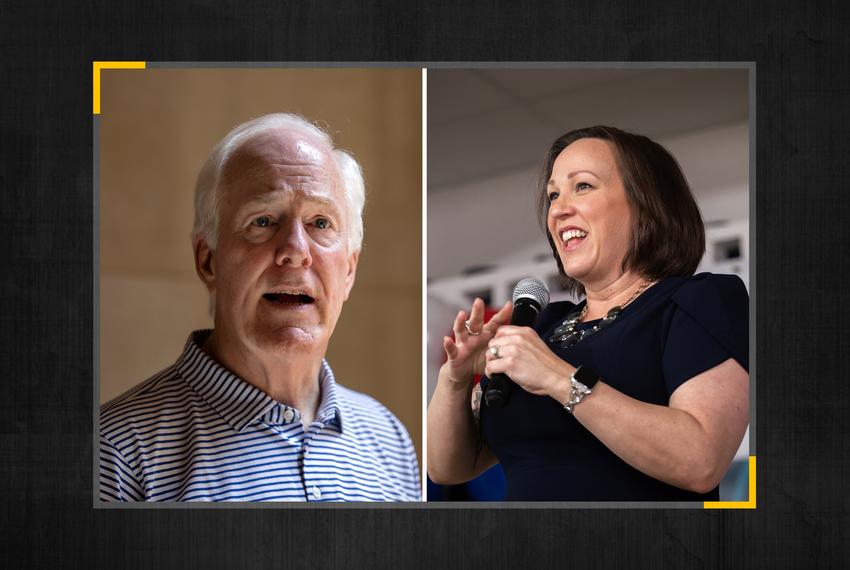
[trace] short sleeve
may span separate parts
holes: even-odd
[[[421,485],[419,473],[418,459],[411,439],[404,425],[396,418],[392,416],[393,422],[399,432],[400,438],[400,444],[404,449],[406,468],[406,472],[401,482],[404,489],[405,496],[402,500],[406,501],[417,502],[421,501]]]
[[[409,490],[408,500],[414,502],[418,502],[422,500],[421,491],[421,485],[419,475],[419,469],[417,457],[411,443],[410,442],[411,447],[408,456],[408,478],[416,482],[416,484]]]
[[[735,275],[714,275],[705,273],[697,275],[681,286],[672,297],[671,314],[664,347],[663,362],[664,375],[668,396],[686,381],[714,367],[731,358],[735,359],[745,370],[749,370],[748,355],[748,325],[749,299],[744,283]]]
[[[100,501],[111,502],[144,501],[143,487],[134,470],[115,446],[105,437],[101,434],[100,443],[99,489]]]

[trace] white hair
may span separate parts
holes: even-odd
[[[221,176],[230,158],[240,146],[262,134],[279,130],[295,130],[305,134],[317,137],[330,148],[344,190],[348,245],[351,252],[359,251],[362,247],[363,231],[362,215],[365,202],[365,185],[361,168],[355,159],[346,151],[334,148],[333,140],[328,133],[298,115],[285,113],[277,113],[262,116],[236,126],[215,146],[199,172],[195,189],[195,217],[192,235],[193,242],[200,235],[204,236],[211,249],[215,248],[218,235],[219,212],[222,192]]]

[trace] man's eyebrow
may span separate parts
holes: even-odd
[[[315,195],[307,194],[305,199],[309,202],[313,202],[321,205],[327,208],[339,209],[338,201],[332,199],[324,196]]]
[[[279,199],[282,194],[291,192],[291,190],[276,190],[254,196],[243,204],[243,208],[251,206],[256,204],[260,205],[264,205],[272,203]],[[338,206],[337,201],[321,195],[299,191],[305,200],[309,202],[317,203],[323,206],[336,209]]]

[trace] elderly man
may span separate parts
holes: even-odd
[[[338,385],[324,356],[338,317],[353,285],[362,241],[363,181],[359,166],[346,152],[334,149],[330,136],[298,116],[276,113],[237,126],[215,147],[199,174],[196,190],[193,241],[196,271],[210,293],[215,329],[192,333],[178,362],[102,407],[100,434],[100,497],[108,501],[420,501],[420,485],[415,451],[403,425],[376,400]]]

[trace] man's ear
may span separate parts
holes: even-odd
[[[344,300],[348,300],[349,295],[355,281],[357,265],[358,264],[360,251],[358,250],[349,255],[348,262],[348,269],[345,280],[346,288],[345,296]]]
[[[215,294],[215,265],[213,251],[209,246],[204,235],[199,235],[194,238],[193,246],[196,271],[198,275],[207,288],[210,294]]]

